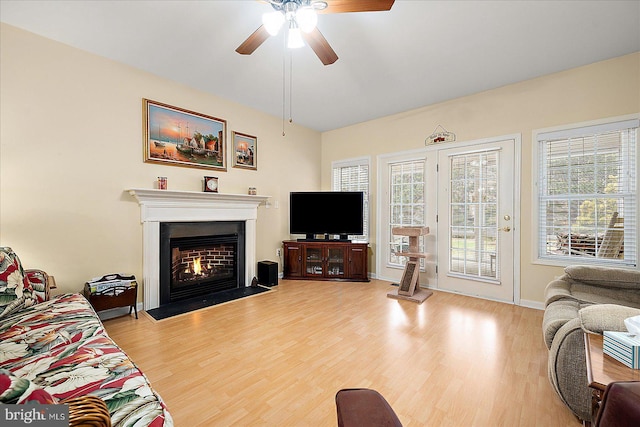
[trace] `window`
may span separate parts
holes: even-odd
[[[628,120],[540,133],[536,137],[538,148],[538,255],[541,260],[558,260],[565,263],[574,261],[637,266],[637,170],[636,157],[639,120]]]
[[[368,241],[369,231],[369,158],[363,158],[346,161],[333,162],[332,167],[333,176],[332,183],[332,187],[333,191],[362,191],[364,194],[364,213],[363,217],[364,219],[363,236],[349,236],[350,239],[357,240],[363,240]]]
[[[424,226],[425,222],[425,159],[421,159],[390,164],[390,198],[389,205],[390,213],[389,238],[390,246],[388,264],[395,266],[404,266],[408,258],[396,255],[396,252],[407,252],[409,248],[409,236],[392,235],[392,228],[406,226]],[[419,242],[420,251],[424,253],[424,238],[420,235]],[[424,259],[420,259],[421,268],[424,268]]]

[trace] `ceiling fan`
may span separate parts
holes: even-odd
[[[273,6],[274,11],[263,15],[263,24],[242,43],[235,51],[241,54],[250,56],[270,35],[276,35],[284,24],[287,24],[287,45],[290,49],[304,46],[304,40],[309,45],[324,65],[329,65],[337,61],[338,57],[325,38],[317,28],[317,13],[337,13],[383,11],[389,11],[394,3],[394,0],[328,0],[324,1],[308,0],[265,0]]]

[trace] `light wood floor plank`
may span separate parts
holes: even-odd
[[[335,393],[342,388],[364,387],[376,389],[385,396],[405,426],[579,426],[578,421],[554,394],[546,377],[547,352],[541,333],[542,311],[437,291],[422,304],[386,298],[386,293],[392,289],[388,282],[374,280],[368,283],[318,282],[281,280],[274,291],[157,322],[144,313],[138,319],[123,317],[105,321],[106,330],[143,371],[166,402],[177,426],[336,426]]]

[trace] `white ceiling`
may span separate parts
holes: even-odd
[[[293,50],[292,119],[299,124],[321,132],[475,93],[602,60],[640,51],[640,1],[441,1],[397,0],[389,12],[320,14],[318,27],[340,58],[335,64],[324,67],[309,47]],[[26,1],[0,0],[0,21],[237,102],[279,117],[283,116],[283,37],[270,38],[250,56],[238,55],[234,49],[260,25],[262,13],[273,10],[269,4],[255,0],[199,1]]]

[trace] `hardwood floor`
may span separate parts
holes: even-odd
[[[378,390],[389,402],[405,426],[576,426],[581,425],[554,393],[546,377],[547,353],[541,333],[542,311],[437,291],[421,305],[387,298],[386,293],[392,289],[388,282],[374,280],[369,283],[321,282],[281,280],[274,291],[157,322],[143,312],[138,320],[127,316],[104,321],[108,333],[140,367],[167,404],[177,426],[336,426],[335,393],[342,388],[364,387]]]

